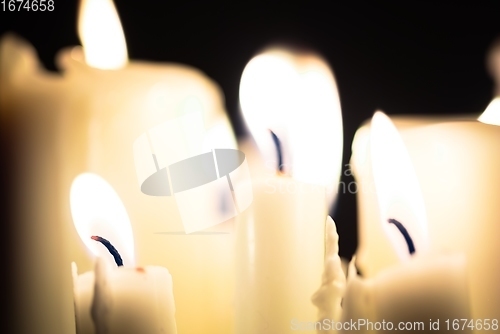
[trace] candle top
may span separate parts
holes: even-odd
[[[302,182],[325,186],[329,203],[335,198],[340,174],[343,144],[341,108],[335,78],[327,63],[318,55],[311,53],[299,53],[283,48],[271,48],[251,59],[243,71],[240,84],[240,99],[242,114],[267,164],[275,170],[279,169],[284,173]]]
[[[134,251],[134,243],[132,229],[130,221],[124,205],[118,195],[110,184],[101,177],[96,174],[90,173],[84,173],[76,177],[71,187],[70,198],[71,213],[75,227],[81,239],[85,245],[95,256],[99,256],[107,260],[111,263],[116,262],[111,253],[98,243],[94,242],[92,236],[105,235],[107,239],[101,239],[106,247],[106,242],[120,250],[124,265],[133,266],[135,262]]]
[[[420,252],[428,249],[429,244],[427,220],[425,206],[418,180],[409,154],[397,129],[388,116],[378,110],[373,117],[371,131],[371,157],[375,188],[380,208],[380,221],[399,257],[403,259],[407,258],[416,251]]]

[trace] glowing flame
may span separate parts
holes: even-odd
[[[252,59],[244,69],[240,84],[240,103],[245,120],[260,149],[267,160],[275,160],[276,148],[269,130],[276,134],[282,144],[284,165],[284,172],[303,182],[326,186],[328,198],[330,202],[334,199],[340,175],[343,143],[342,122],[340,103],[334,76],[326,62],[315,54],[297,54],[284,49],[271,49]]]
[[[88,173],[78,175],[73,182],[70,193],[70,202],[73,221],[76,229],[83,242],[94,255],[109,259],[110,263],[114,261],[108,250],[100,243],[91,239],[92,236],[99,236],[108,240],[119,252],[123,260],[124,265],[133,266],[135,262],[134,253],[134,245],[132,229],[128,215],[124,206],[118,195],[108,182],[96,174]]]
[[[102,69],[118,69],[126,65],[128,58],[125,39],[118,14],[112,0],[81,0],[79,12],[78,30],[80,38],[83,44],[86,63],[92,67]]]
[[[497,97],[492,100],[488,106],[482,114],[478,119],[481,122],[487,124],[496,125],[500,126],[500,97]]]
[[[371,126],[371,157],[375,187],[379,203],[381,218],[381,223],[386,231],[398,254],[402,258],[409,258],[408,246],[402,234],[395,225],[388,222],[389,219],[396,219],[405,227],[412,239],[417,253],[428,250],[428,228],[424,202],[420,187],[409,155],[397,129],[388,116],[378,111],[373,115]]]

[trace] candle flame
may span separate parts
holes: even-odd
[[[256,56],[248,63],[243,72],[240,84],[240,100],[242,112],[248,127],[265,157],[276,159],[276,151],[271,132],[279,138],[281,146],[284,165],[283,172],[302,182],[326,186],[328,201],[331,202],[335,197],[340,175],[343,144],[342,118],[339,98],[334,75],[325,61],[315,54],[298,54],[285,49],[274,48]]]
[[[112,0],[80,0],[78,27],[78,33],[83,45],[86,63],[90,66],[95,68],[108,70],[113,69],[118,69],[126,65],[128,58],[125,38],[118,14]]]
[[[486,124],[495,125],[499,125],[500,127],[500,97],[495,97],[490,103],[482,114],[478,119],[481,122]]]
[[[428,250],[428,241],[427,220],[423,198],[416,174],[408,152],[402,139],[397,129],[388,116],[378,110],[372,118],[371,129],[371,154],[374,182],[379,204],[382,225],[400,258],[408,258],[410,254],[408,250],[409,246],[408,242],[394,224],[389,224],[390,220],[394,220],[400,223],[408,233],[417,253]]]
[[[76,230],[87,248],[96,256],[101,256],[109,259],[110,263],[114,263],[114,259],[104,246],[91,239],[96,235],[101,236],[110,241],[120,254],[125,265],[134,265],[134,246],[132,229],[128,215],[124,206],[118,195],[109,183],[99,176],[91,173],[84,173],[76,177],[72,184],[70,194],[71,213]]]

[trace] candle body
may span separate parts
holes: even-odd
[[[96,263],[96,271],[78,275],[76,271],[76,264],[73,268],[75,308],[77,334],[106,333],[143,333],[147,334],[160,333],[177,334],[175,318],[175,306],[172,288],[172,277],[167,269],[159,266],[147,266],[143,268],[106,268],[103,263]]]
[[[422,192],[429,222],[428,227],[431,248],[434,253],[439,254],[446,252],[463,252],[466,257],[467,288],[470,295],[470,310],[472,319],[496,319],[500,318],[498,301],[489,297],[499,291],[496,283],[500,278],[495,268],[496,258],[493,254],[498,253],[498,244],[494,238],[499,232],[497,218],[500,214],[499,208],[494,199],[500,196],[500,179],[497,172],[500,167],[500,152],[497,147],[500,142],[500,127],[493,125],[484,124],[470,119],[424,123],[420,120],[407,127],[400,127],[400,133],[410,155]],[[369,214],[377,210],[376,195],[360,192],[357,197],[362,199],[360,203],[360,257],[358,264],[364,277],[374,277],[382,270],[395,262],[383,264],[379,259],[386,255],[375,246],[383,243],[382,231],[378,216]],[[360,140],[353,145],[353,163],[357,165],[355,169],[355,176],[360,185],[373,182],[365,166],[361,169],[358,159],[362,159]],[[358,133],[362,134],[368,128],[361,128]]]
[[[253,182],[254,202],[251,208],[238,217],[236,244],[236,316],[235,333],[293,333],[292,325],[294,321],[317,321],[318,311],[312,302],[313,295],[321,285],[321,277],[324,265],[324,237],[326,213],[325,188],[301,183],[287,177],[277,177],[273,175]]]
[[[12,297],[10,324],[14,333],[71,333],[74,329],[74,318],[72,306],[71,276],[67,269],[70,262],[66,238],[71,228],[70,220],[66,221],[61,220],[60,181],[61,167],[59,163],[60,154],[59,145],[61,140],[59,136],[67,89],[66,83],[60,76],[44,71],[36,58],[34,49],[14,36],[8,35],[2,39],[0,47],[0,97],[2,154],[4,167],[2,177],[9,183],[4,193],[9,194],[6,210],[2,210],[4,226],[10,230],[3,234],[7,241],[5,254],[12,258],[12,270],[7,270],[9,282],[8,290]]]
[[[342,322],[348,325],[340,330],[341,334],[355,330],[364,333],[387,333],[397,330],[407,330],[445,333],[454,331],[451,327],[447,328],[445,323],[446,319],[471,319],[467,286],[466,261],[464,254],[451,254],[432,257],[428,256],[413,258],[404,264],[383,270],[375,277],[366,279],[357,275],[353,263],[349,271],[347,287],[344,296]],[[430,328],[432,322],[439,321],[439,327]],[[465,328],[464,332],[472,332],[469,328]],[[355,327],[350,327],[353,322]]]
[[[184,234],[175,199],[146,196],[140,190],[134,164],[133,141],[151,127],[189,111],[201,111],[206,126],[214,129],[214,142],[222,141],[234,149],[233,137],[222,104],[221,94],[215,84],[198,71],[184,66],[132,63],[123,70],[101,71],[89,68],[81,60],[81,53],[76,49],[61,52],[58,61],[64,77],[43,73],[31,47],[13,39],[5,39],[1,49],[0,103],[2,112],[2,139],[4,155],[10,157],[5,181],[13,191],[11,208],[7,214],[13,243],[8,252],[17,254],[11,278],[15,320],[13,326],[20,332],[70,332],[74,327],[70,275],[65,269],[73,259],[85,270],[92,268],[91,259],[70,221],[69,191],[74,177],[84,172],[95,172],[110,182],[122,198],[135,226],[139,261],[157,263],[169,267],[178,279],[179,309],[179,327],[188,332],[227,332],[231,326],[231,273],[232,226],[228,223],[220,225],[213,231],[193,236]],[[26,277],[39,277],[30,287],[20,283]],[[23,321],[26,315],[34,321]],[[51,308],[46,307],[47,300],[51,301]]]
[[[431,125],[418,129],[409,129],[402,132],[402,136],[410,152],[424,197],[429,219],[429,234],[432,246],[436,252],[455,251],[464,251],[467,257],[467,274],[471,304],[471,318],[476,319],[500,319],[500,301],[490,296],[500,294],[497,282],[500,280],[500,273],[495,269],[498,262],[496,255],[500,250],[495,236],[500,233],[498,221],[500,210],[496,199],[500,198],[500,149],[500,127],[481,123],[476,121],[464,121]]]

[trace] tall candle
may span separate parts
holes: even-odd
[[[12,37],[6,37],[2,42],[0,100],[7,143],[16,143],[10,152],[12,164],[11,180],[16,192],[10,226],[15,226],[12,250],[18,255],[13,280],[22,283],[25,277],[40,277],[31,285],[16,283],[14,313],[21,315],[14,326],[21,332],[36,332],[67,333],[73,329],[71,275],[66,269],[72,259],[85,271],[92,268],[91,258],[79,242],[78,233],[66,223],[71,219],[69,207],[69,189],[74,178],[82,172],[94,171],[106,177],[122,198],[135,226],[140,262],[154,262],[168,267],[179,281],[174,287],[180,301],[177,306],[179,330],[197,332],[204,330],[222,333],[228,331],[231,326],[232,245],[231,224],[219,225],[212,231],[203,231],[187,236],[174,198],[151,197],[141,192],[134,161],[134,141],[151,128],[193,111],[202,116],[208,146],[202,149],[235,148],[236,144],[224,111],[222,95],[217,85],[198,70],[178,64],[161,65],[143,62],[127,62],[116,50],[126,51],[126,45],[116,46],[121,36],[115,34],[111,39],[95,40],[95,36],[83,37],[85,49],[72,48],[59,53],[58,64],[63,76],[46,74],[41,68],[31,47]],[[88,5],[98,12],[85,11],[89,15],[98,15],[91,25],[82,24],[80,33],[97,28],[98,37],[109,37],[106,28],[116,32],[120,25],[111,2],[89,1]],[[223,212],[228,199],[211,196]],[[167,155],[172,146],[160,152]],[[51,300],[51,309],[45,306],[47,300]],[[40,254],[43,259],[36,259],[33,254]],[[28,241],[30,252],[25,251]],[[33,320],[27,323],[25,316]],[[199,321],[190,321],[195,316]]]
[[[134,228],[138,260],[143,263],[154,263],[168,268],[173,277],[177,311],[176,315],[179,332],[207,332],[228,333],[232,325],[233,269],[232,255],[233,239],[231,221],[215,226],[210,230],[196,230],[190,234],[186,233],[179,196],[153,196],[142,191],[143,175],[140,165],[155,166],[154,154],[160,169],[200,154],[208,153],[212,149],[236,149],[236,143],[224,109],[222,93],[215,83],[198,70],[179,64],[156,64],[141,62],[130,62],[117,70],[104,70],[87,66],[86,61],[94,51],[100,54],[107,51],[90,37],[82,36],[84,52],[73,49],[60,55],[60,63],[68,77],[85,83],[75,101],[73,119],[75,124],[80,117],[88,120],[85,126],[77,127],[78,131],[68,127],[68,143],[81,143],[89,146],[83,152],[82,164],[66,173],[65,185],[84,170],[94,172],[105,178],[118,193],[129,213]],[[223,212],[232,201],[231,196],[221,197],[215,188],[211,196],[205,196],[205,202]],[[172,123],[179,123],[174,136],[164,132],[162,137],[157,130]],[[85,269],[90,269],[80,255],[71,258],[80,260]],[[196,202],[190,210],[195,212],[204,202]],[[197,119],[196,125],[187,120],[192,114]],[[103,27],[109,26],[111,20],[102,18]],[[64,151],[71,155],[72,147],[68,144]],[[94,29],[98,29],[98,20],[92,22]],[[199,136],[198,129],[205,131],[205,136]],[[81,9],[83,14],[92,15],[89,11]],[[121,62],[123,57],[116,55],[116,61]],[[142,145],[144,137],[148,146]],[[81,20],[91,19],[82,15]]]
[[[13,299],[9,304],[12,315],[9,320],[13,332],[20,333],[44,332],[49,333],[70,333],[74,328],[74,318],[72,312],[71,276],[68,270],[70,259],[65,249],[70,226],[60,218],[61,207],[59,181],[61,169],[58,163],[59,155],[58,147],[60,139],[58,135],[60,128],[65,96],[67,92],[65,83],[59,76],[45,71],[36,58],[35,49],[10,34],[3,37],[0,43],[0,98],[2,155],[5,168],[2,176],[8,185],[5,194],[9,194],[6,209],[3,213],[2,220],[9,232],[5,237],[7,241],[9,255],[12,259],[12,267],[6,273],[10,285],[6,287]]]
[[[297,54],[284,49],[271,49],[252,59],[243,72],[240,89],[241,106],[246,121],[270,170],[252,179],[254,201],[250,209],[238,217],[236,247],[236,333],[288,333],[293,331],[293,321],[317,321],[318,311],[312,302],[312,297],[320,286],[324,262],[325,222],[328,206],[335,197],[340,170],[341,148],[341,118],[339,102],[334,78],[324,61],[311,54]]]

